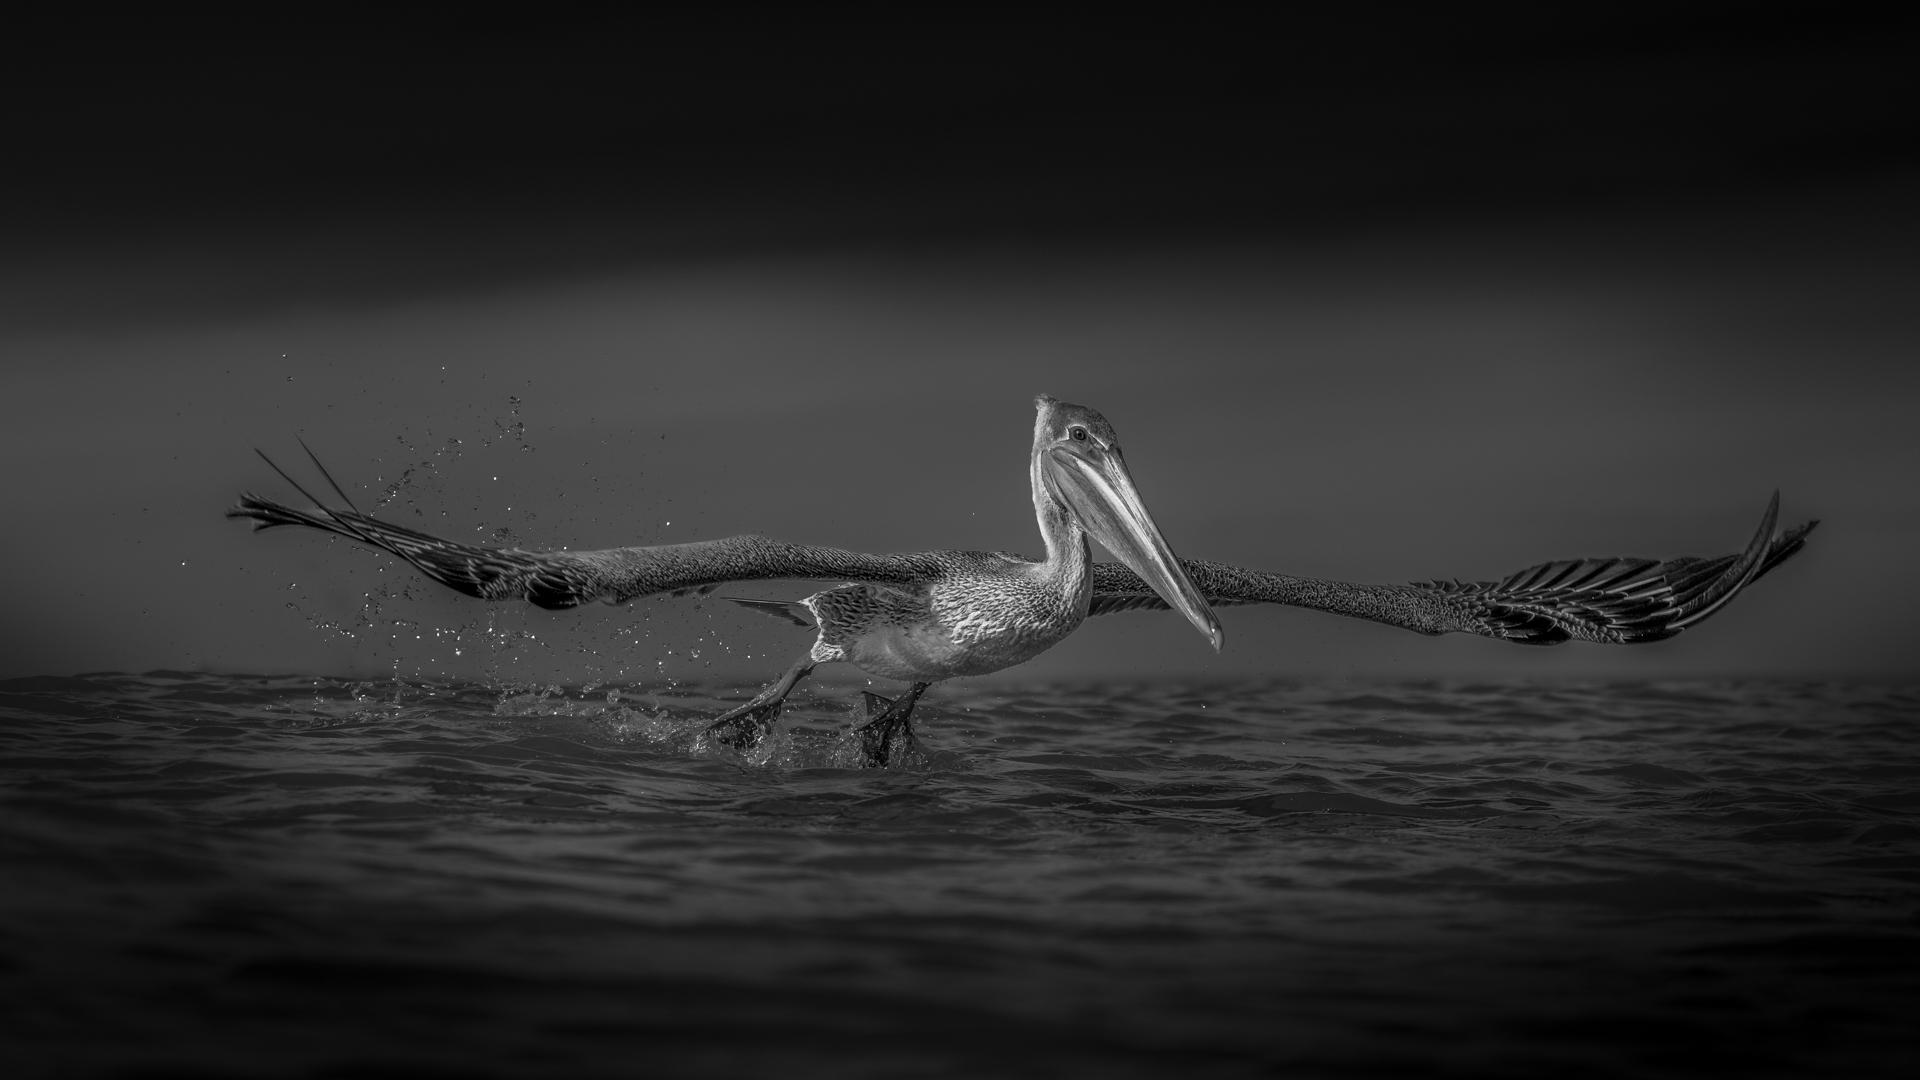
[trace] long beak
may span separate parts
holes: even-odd
[[[1140,576],[1168,605],[1188,619],[1220,651],[1224,633],[1208,603],[1181,566],[1144,505],[1129,472],[1117,450],[1081,454],[1064,446],[1048,450],[1043,466],[1051,489],[1080,519],[1089,534],[1118,559]]]

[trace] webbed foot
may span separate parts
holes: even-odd
[[[715,743],[742,751],[751,750],[765,738],[779,718],[784,704],[782,700],[763,701],[755,699],[722,715],[710,724],[706,730],[707,737]]]
[[[855,729],[860,736],[863,767],[876,768],[888,767],[899,762],[913,749],[914,743],[910,719],[915,704],[929,684],[917,682],[907,693],[892,701],[869,692],[863,692],[863,716],[872,717]]]
[[[785,699],[795,686],[810,673],[815,665],[809,656],[804,656],[778,680],[765,688],[751,700],[717,718],[706,728],[706,735],[713,742],[743,751],[750,750],[762,741],[780,717]]]

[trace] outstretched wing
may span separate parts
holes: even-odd
[[[619,603],[646,595],[704,593],[725,582],[776,579],[822,579],[905,583],[920,580],[939,571],[936,555],[878,555],[785,543],[752,534],[692,543],[577,551],[535,551],[481,547],[440,538],[347,509],[300,510],[247,493],[226,515],[254,520],[256,530],[285,525],[299,525],[335,533],[399,556],[434,580],[467,595],[489,600],[523,599],[545,608],[568,608],[594,601]]]
[[[1181,560],[1205,597],[1214,605],[1277,603],[1372,620],[1429,634],[1464,632],[1529,644],[1556,644],[1572,639],[1611,643],[1640,643],[1668,638],[1714,614],[1749,584],[1800,550],[1817,520],[1774,535],[1779,499],[1776,491],[1751,542],[1741,553],[1710,558],[1589,558],[1546,562],[1492,582],[1432,581],[1398,585],[1365,585],[1298,577],[1197,560]],[[1167,607],[1147,585],[1124,567],[1101,563],[1095,569],[1092,614]]]
[[[1180,560],[1213,606],[1277,603],[1372,620],[1429,634],[1465,632],[1529,644],[1555,644],[1572,639],[1631,644],[1669,637],[1715,613],[1749,584],[1800,550],[1817,520],[1774,535],[1779,500],[1776,492],[1753,539],[1742,553],[1711,558],[1593,558],[1547,562],[1493,582],[1430,581],[1401,585],[1366,585],[1299,577],[1199,560]],[[247,493],[226,515],[253,520],[256,530],[293,524],[338,534],[398,556],[434,580],[470,596],[491,600],[525,600],[545,608],[568,608],[594,601],[619,603],[647,595],[705,593],[726,582],[778,579],[910,584],[938,576],[969,553],[937,552],[880,555],[787,543],[752,534],[690,543],[576,551],[535,551],[483,547],[440,538],[348,509],[328,509],[288,477],[317,507],[310,512]],[[1166,608],[1165,602],[1125,566],[1095,564],[1090,614]]]

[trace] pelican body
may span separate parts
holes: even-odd
[[[1777,492],[1743,552],[1711,558],[1588,558],[1546,562],[1492,582],[1451,580],[1380,586],[1328,581],[1177,557],[1147,511],[1108,420],[1091,408],[1040,395],[1037,400],[1028,478],[1045,556],[1036,560],[1005,552],[936,551],[880,555],[780,542],[756,534],[689,543],[577,551],[501,550],[451,541],[360,514],[309,449],[309,457],[348,508],[329,509],[267,459],[317,509],[307,512],[247,493],[227,515],[254,520],[256,529],[293,524],[331,532],[395,554],[443,585],[486,600],[522,599],[547,608],[712,591],[723,583],[774,579],[843,581],[796,602],[728,598],[818,630],[817,639],[780,679],[709,725],[715,741],[740,748],[756,743],[777,719],[788,693],[820,663],[846,662],[874,676],[912,684],[895,702],[866,694],[870,720],[861,730],[868,764],[889,765],[911,742],[910,711],[931,683],[989,673],[1025,663],[1072,634],[1089,616],[1144,608],[1177,611],[1218,650],[1224,637],[1212,606],[1276,602],[1372,620],[1428,634],[1467,632],[1532,645],[1578,640],[1628,644],[1668,638],[1720,611],[1737,593],[1801,549],[1816,521],[1776,534]],[[1090,539],[1115,556],[1121,565],[1093,562]]]
[[[917,699],[932,683],[956,677],[988,674],[1026,662],[1067,637],[1089,616],[1093,592],[1090,535],[1128,566],[1162,602],[1180,612],[1219,649],[1224,637],[1216,617],[1173,553],[1141,500],[1111,425],[1096,410],[1039,395],[1029,472],[1034,507],[1046,554],[1038,561],[1009,553],[939,552],[930,558],[934,571],[905,584],[854,582],[818,592],[798,602],[811,616],[820,633],[807,654],[782,678],[746,704],[716,719],[709,731],[731,745],[751,745],[776,718],[787,695],[818,663],[847,662],[871,675],[913,683],[909,693],[867,724],[865,741],[870,758],[890,759]]]

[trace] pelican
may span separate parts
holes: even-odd
[[[727,583],[770,579],[843,581],[797,601],[727,598],[818,630],[815,642],[779,679],[707,727],[714,741],[744,750],[758,743],[777,720],[788,694],[821,663],[846,662],[876,677],[910,684],[897,700],[866,694],[868,720],[859,729],[866,764],[890,765],[912,744],[910,713],[933,682],[1003,670],[1028,661],[1067,637],[1092,615],[1143,609],[1176,610],[1219,651],[1224,635],[1213,607],[1262,603],[1291,605],[1394,625],[1428,635],[1463,632],[1528,644],[1555,644],[1571,640],[1628,644],[1669,638],[1714,614],[1749,584],[1801,549],[1816,520],[1776,534],[1778,492],[1742,553],[1709,558],[1583,558],[1545,562],[1493,582],[1452,580],[1376,586],[1307,578],[1176,556],[1146,508],[1126,465],[1115,430],[1100,412],[1040,394],[1029,463],[1030,491],[1046,556],[1037,560],[1006,552],[936,551],[877,555],[744,535],[715,540],[580,551],[491,548],[447,540],[361,514],[310,449],[308,456],[346,508],[329,508],[262,453],[268,464],[316,507],[308,512],[245,492],[226,516],[253,520],[256,530],[295,524],[340,535],[396,555],[439,583],[483,600],[524,600],[545,608],[570,608],[595,600],[618,605],[645,596],[706,594]],[[1118,564],[1093,562],[1089,538],[1120,560]]]

